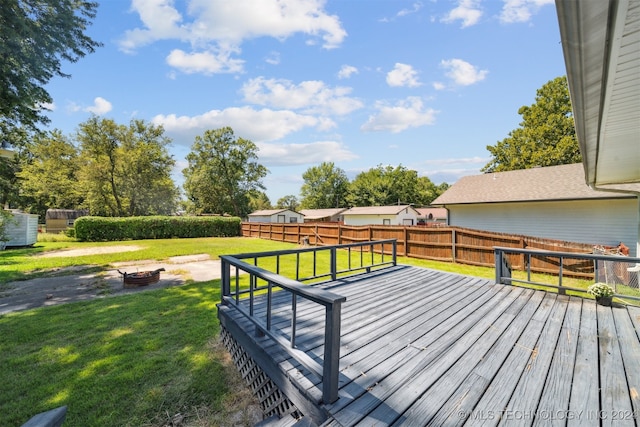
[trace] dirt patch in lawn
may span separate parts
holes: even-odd
[[[78,249],[51,251],[39,255],[37,256],[45,258],[58,257],[73,257],[80,256],[104,254],[128,252],[144,249],[143,247],[134,245],[120,245],[118,246],[90,247]]]
[[[114,263],[97,272],[95,266],[74,267],[58,269],[47,276],[26,280],[11,282],[0,286],[0,315],[34,308],[119,295],[182,285],[188,282],[201,282],[219,279],[221,269],[219,260],[212,260],[208,254],[171,257],[163,261],[150,260]],[[155,270],[164,268],[157,283],[131,288],[124,288],[122,272],[130,273]],[[59,256],[80,256],[106,252],[94,252],[115,248],[127,250],[137,250],[143,247],[131,245],[121,246],[99,247],[68,250],[53,252]]]

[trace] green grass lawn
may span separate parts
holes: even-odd
[[[35,414],[64,405],[69,406],[64,426],[167,426],[174,417],[184,417],[186,425],[216,426],[251,402],[251,397],[218,340],[219,328],[215,306],[220,300],[220,282],[215,280],[97,300],[42,308],[0,316],[0,426],[19,426]],[[143,259],[163,259],[169,256],[206,253],[215,258],[222,254],[290,248],[294,245],[255,239],[187,239],[160,241],[111,242],[102,244],[71,242],[38,242],[33,248],[0,251],[0,283],[42,275],[54,269],[67,266],[92,265],[104,266],[110,262]],[[144,247],[140,251],[68,258],[39,258],[38,254],[52,250],[128,244]]]
[[[215,305],[220,299],[220,282],[215,280],[115,297],[30,310],[0,316],[0,426],[19,426],[37,413],[67,404],[68,412],[64,426],[165,426],[178,416],[184,420],[182,425],[211,426],[225,425],[233,413],[246,407],[252,400],[219,341],[219,326]],[[98,243],[84,243],[68,241],[42,241],[32,248],[0,251],[0,282],[48,274],[62,267],[90,265],[105,268],[109,262],[148,259],[162,260],[171,256],[206,253],[215,259],[220,255],[292,248],[296,245],[249,238],[208,238]],[[74,257],[43,258],[38,255],[48,251],[124,244],[139,246],[138,251]],[[488,278],[494,278],[494,269],[405,258],[399,258],[399,263]],[[290,262],[281,261],[281,272],[290,277],[296,273]],[[587,288],[589,281],[571,280],[567,285]],[[258,265],[272,270],[276,264],[274,260],[263,260]],[[326,268],[329,259],[320,257],[319,268]],[[305,273],[310,272],[311,259],[304,259]],[[344,263],[347,257],[345,251],[341,251],[340,262]],[[546,276],[536,276],[533,280],[544,281]],[[352,261],[356,262],[360,255],[352,253]]]

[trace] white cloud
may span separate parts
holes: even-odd
[[[55,104],[56,103],[42,103],[38,106],[46,110],[51,111],[55,111],[57,107]]]
[[[166,39],[175,39],[186,40],[190,30],[181,24],[182,20],[182,16],[173,6],[173,0],[132,0],[131,9],[132,12],[137,12],[145,28],[143,29],[138,28],[126,31],[124,37],[119,44],[121,50],[129,53],[133,52],[139,47],[152,43],[157,40]]]
[[[463,60],[454,58],[449,60],[442,60],[440,66],[446,70],[445,75],[454,81],[456,85],[466,86],[471,85],[483,80],[489,72],[486,70],[480,70],[475,66]]]
[[[417,77],[417,73],[411,65],[399,63],[396,63],[393,70],[388,73],[386,79],[388,85],[394,87],[417,87],[421,85]]]
[[[395,18],[399,18],[416,13],[423,7],[423,2],[417,1],[412,4],[411,8],[404,8],[397,12],[395,16],[391,18],[387,17],[383,17],[377,21],[385,23],[395,21]]]
[[[300,114],[290,111],[276,111],[268,109],[255,110],[249,107],[234,108],[219,110],[213,110],[197,116],[157,115],[151,120],[154,125],[162,125],[167,132],[189,137],[200,135],[206,130],[229,126],[233,128],[235,134],[256,142],[278,140],[291,133],[310,127],[325,131],[335,126],[334,122],[329,119]]]
[[[166,60],[169,65],[182,71],[188,74],[199,73],[207,75],[218,73],[236,73],[242,71],[244,61],[230,58],[231,52],[217,52],[217,54],[213,52],[187,53],[179,49],[175,49],[167,56]]]
[[[358,73],[358,69],[356,67],[348,65],[343,65],[338,73],[338,78],[341,79],[345,79],[350,78],[353,74],[357,74]]]
[[[480,169],[486,165],[491,159],[487,157],[474,156],[476,157],[456,158],[434,159],[425,160],[423,163],[427,166],[428,170],[421,171],[420,174],[424,176],[428,176],[431,181],[437,184],[444,182],[452,184],[463,176],[481,174]]]
[[[417,127],[434,124],[435,120],[436,110],[424,108],[422,100],[418,97],[409,97],[404,100],[399,102],[394,106],[390,106],[380,102],[376,103],[377,114],[370,116],[367,122],[360,127],[362,131],[369,132],[388,131],[394,133],[398,133],[412,127]]]
[[[171,65],[175,61],[198,62],[197,66],[190,65],[185,68],[194,72],[236,72],[238,66],[242,67],[242,61],[231,56],[240,54],[240,46],[244,41],[264,37],[271,37],[281,40],[298,33],[302,33],[313,39],[321,39],[323,48],[330,49],[338,47],[347,35],[337,16],[326,14],[323,0],[262,0],[258,2],[251,0],[188,0],[186,8],[187,18],[174,7],[174,0],[133,0],[131,10],[139,15],[143,27],[126,31],[119,44],[121,50],[132,53],[141,47],[162,40],[175,40],[190,44],[192,52],[188,53],[182,52],[178,58],[166,58]],[[171,54],[178,55],[175,50]],[[219,66],[220,63],[228,66]]]
[[[537,13],[542,6],[554,4],[554,0],[504,0],[504,5],[500,17],[500,21],[504,23],[512,23],[525,22],[529,21],[533,14]]]
[[[267,79],[259,77],[245,83],[241,89],[245,101],[253,104],[288,109],[300,109],[308,113],[317,113],[333,115],[345,115],[362,107],[363,103],[359,100],[348,96],[352,89],[348,87],[328,87],[323,81],[303,81],[297,85],[286,79]]]
[[[440,165],[463,164],[484,164],[490,161],[492,159],[489,157],[484,157],[474,156],[476,157],[458,158],[434,159],[428,159],[423,162],[426,164]]]
[[[272,65],[278,65],[280,62],[280,53],[278,52],[273,51],[269,53],[269,55],[265,58],[265,62]]]
[[[112,110],[112,104],[104,98],[100,97],[96,97],[94,100],[94,105],[88,107],[82,108],[83,111],[92,113],[98,115],[102,115],[107,113]]]
[[[443,90],[447,87],[446,86],[444,83],[440,82],[433,82],[433,88],[436,90]]]
[[[417,12],[422,8],[423,4],[420,2],[414,2],[411,9],[407,8],[400,10],[397,14],[398,17],[400,17],[412,14]]]
[[[461,27],[464,28],[472,26],[478,23],[483,13],[479,4],[479,0],[459,0],[458,6],[450,11],[441,21],[447,23],[452,23],[459,20],[462,21]]]
[[[358,157],[358,156],[340,143],[333,141],[319,141],[305,144],[284,144],[262,143],[257,144],[259,151],[260,160],[267,166],[315,164],[326,161],[345,161],[352,160]]]

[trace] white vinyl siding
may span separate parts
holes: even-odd
[[[27,246],[35,244],[37,241],[38,225],[38,215],[16,212],[14,212],[12,217],[6,225],[5,232],[9,240],[6,242],[6,246]]]
[[[289,210],[282,211],[278,211],[270,215],[265,214],[261,215],[248,215],[248,222],[274,223],[294,223],[303,222],[304,218],[302,214]]]
[[[448,205],[450,225],[476,229],[583,243],[616,246],[621,242],[630,248],[631,255],[635,257],[638,234],[638,203],[636,197],[626,199],[606,199],[571,201],[563,201],[453,205]]]
[[[344,224],[356,226],[363,225],[414,225],[417,223],[418,213],[413,209],[404,209],[397,214],[344,214]]]

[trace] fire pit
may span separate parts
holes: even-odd
[[[116,270],[123,276],[123,288],[132,288],[140,286],[144,286],[158,282],[160,278],[160,272],[165,270],[164,268],[160,268],[153,271],[145,271],[132,273],[122,272],[120,270]]]

